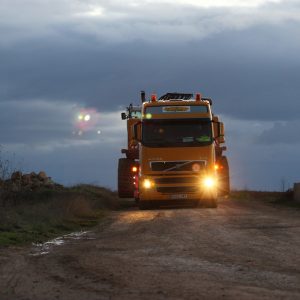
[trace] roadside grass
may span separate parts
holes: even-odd
[[[21,191],[4,195],[2,194],[0,200],[0,246],[19,245],[34,242],[42,242],[60,235],[75,231],[84,230],[98,224],[108,212],[110,210],[114,210],[120,207],[118,200],[117,194],[105,188],[89,185],[78,185],[70,188],[50,189],[40,189],[36,191]]]
[[[244,200],[254,200],[263,201],[267,203],[278,205],[293,207],[293,208],[300,209],[300,203],[297,202],[293,200],[293,192],[291,191],[282,192],[264,191],[260,191],[238,190],[240,191],[235,190],[230,192],[230,199],[235,200],[243,201]]]

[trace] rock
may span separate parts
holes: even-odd
[[[33,179],[37,178],[37,174],[35,172],[31,172],[30,175],[31,179]]]
[[[32,183],[31,176],[30,174],[24,174],[22,177],[22,185],[25,185],[26,186],[31,184]]]
[[[20,171],[15,171],[17,172],[13,172],[11,176],[11,180],[14,181],[23,179],[22,178],[22,172]]]
[[[31,187],[34,189],[36,189],[42,186],[42,183],[37,179],[33,179],[32,182]]]
[[[46,181],[48,178],[45,172],[44,171],[40,171],[37,176],[39,177],[37,178],[43,181]]]
[[[300,202],[300,183],[294,183],[294,200],[298,202]]]
[[[36,190],[42,188],[44,188],[55,189],[63,187],[54,182],[44,171],[40,171],[37,175],[34,171],[28,174],[22,174],[22,172],[18,171],[16,172],[15,172],[11,175],[11,179],[2,180],[2,182],[0,178],[0,192],[1,190],[2,189],[8,191],[14,192],[18,192],[22,190]]]

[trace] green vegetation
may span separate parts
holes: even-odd
[[[59,235],[74,231],[85,229],[96,225],[106,214],[108,210],[114,209],[118,209],[119,205],[117,194],[105,188],[88,185],[79,185],[69,188],[50,189],[42,188],[35,191],[2,192],[0,196],[0,246],[17,245],[32,242],[41,242]]]

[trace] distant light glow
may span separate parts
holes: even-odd
[[[84,116],[84,121],[88,122],[91,118],[92,117],[88,114]]]
[[[91,132],[95,133],[99,135],[101,134],[101,130],[99,129],[100,115],[100,114],[96,109],[92,108],[80,108],[76,106],[75,111],[73,123],[75,128],[74,127],[77,136],[78,136]]]

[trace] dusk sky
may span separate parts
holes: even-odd
[[[281,190],[283,181],[286,189],[300,179],[300,1],[260,0],[166,0],[162,1],[154,0],[101,1],[97,0],[0,0],[0,143],[9,154],[13,153],[25,172],[43,170],[56,181],[63,184],[92,183],[115,189],[117,184],[117,160],[121,156],[120,149],[126,147],[126,123],[120,119],[120,112],[130,103],[139,104],[139,90],[160,95],[169,92],[201,93],[213,99],[213,109],[225,123],[227,145],[233,189]],[[83,128],[78,119],[79,113],[90,114],[91,118]]]

